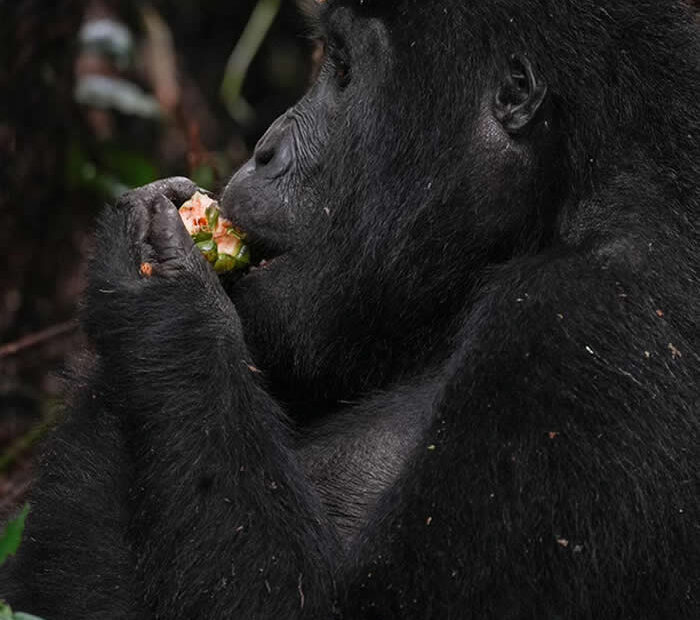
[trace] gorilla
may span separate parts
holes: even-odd
[[[250,233],[253,268],[243,276],[219,279],[194,248],[175,209],[196,190],[188,179],[168,179],[128,193],[101,217],[82,317],[93,353],[74,385],[70,414],[45,447],[24,543],[6,571],[3,592],[15,607],[51,619],[530,619],[695,619],[700,617],[700,331],[700,141],[700,35],[686,4],[679,0],[330,0],[319,4],[315,24],[326,48],[323,68],[303,99],[275,121],[221,195],[224,214]],[[155,266],[151,278],[138,272],[144,259]]]

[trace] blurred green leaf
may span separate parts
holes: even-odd
[[[89,191],[106,200],[113,200],[130,188],[114,176],[99,170],[95,162],[89,159],[80,144],[74,142],[69,146],[66,159],[66,182],[68,189]]]
[[[0,600],[0,620],[13,620],[13,616],[11,608],[4,601]]]
[[[227,63],[220,91],[222,100],[232,117],[239,122],[244,122],[251,112],[241,96],[241,91],[249,66],[257,53],[280,9],[281,0],[259,0],[248,22]]]
[[[69,189],[74,189],[82,187],[92,182],[96,176],[97,172],[95,164],[89,160],[86,154],[78,142],[73,141],[69,144],[66,156],[66,182]]]
[[[196,185],[204,189],[212,190],[214,188],[216,181],[216,174],[213,167],[205,164],[206,165],[201,165],[192,170],[191,174],[191,178]]]
[[[147,158],[139,153],[113,145],[106,145],[100,149],[99,156],[100,162],[93,161],[79,142],[75,141],[69,145],[66,160],[66,184],[69,189],[90,191],[102,198],[109,200],[115,199],[129,189],[147,184],[159,178],[159,172],[156,166]]]
[[[124,149],[115,145],[111,145],[105,147],[102,151],[101,156],[101,160],[104,167],[122,183],[132,188],[142,186],[158,179],[159,175],[157,167],[147,158],[138,152]]]
[[[2,535],[0,537],[0,565],[11,555],[14,555],[21,541],[22,535],[24,530],[25,520],[29,510],[29,504],[25,504],[23,508],[15,518],[9,520]]]
[[[1,600],[0,601],[0,620],[43,620],[35,615],[19,612],[13,614],[12,610],[8,604]]]

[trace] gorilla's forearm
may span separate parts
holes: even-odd
[[[129,515],[129,537],[136,554],[136,581],[143,586],[145,606],[158,618],[224,618],[234,609],[244,618],[269,617],[293,618],[303,612],[322,617],[330,612],[332,575],[330,561],[336,543],[322,524],[312,490],[290,458],[281,411],[260,385],[245,344],[236,310],[184,227],[175,206],[195,191],[190,181],[173,178],[130,192],[100,218],[97,234],[100,251],[92,262],[82,322],[100,357],[94,390],[120,423],[132,474],[128,499],[119,503]],[[120,464],[107,461],[106,468],[121,472]],[[147,274],[142,271],[144,261],[152,267]]]
[[[125,445],[121,422],[115,415],[106,410],[97,390],[99,386],[94,382],[85,389],[82,400],[71,411],[67,420],[51,437],[42,451],[40,472],[31,494],[31,509],[22,543],[16,557],[10,559],[0,572],[0,593],[16,608],[49,619],[71,618],[78,620],[98,617],[107,620],[149,620],[143,599],[141,584],[134,571],[136,557],[129,534],[130,513],[128,496],[132,481],[132,462]]]
[[[140,315],[163,318],[144,324],[138,333],[138,341],[128,342],[128,334],[122,334],[119,357],[125,359],[125,346],[133,352],[123,374],[113,378],[114,401],[119,396],[130,413],[128,440],[134,456],[133,506],[135,547],[139,550],[138,573],[144,584],[146,600],[159,618],[215,618],[234,608],[244,617],[295,617],[301,613],[329,613],[331,582],[330,551],[336,544],[321,521],[318,505],[286,447],[286,432],[279,408],[258,383],[252,362],[229,316],[236,316],[232,305],[224,315],[189,303],[203,291],[187,290],[184,280],[168,292],[155,293],[148,308],[141,306]]]

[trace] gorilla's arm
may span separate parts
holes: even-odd
[[[399,618],[423,618],[426,608],[441,617],[464,617],[451,603],[458,600],[478,618],[595,617],[646,617],[646,609],[667,610],[667,617],[693,618],[693,583],[697,583],[698,569],[687,555],[669,560],[667,550],[691,548],[695,474],[698,428],[690,409],[694,401],[691,365],[697,364],[682,330],[656,312],[657,305],[673,315],[672,299],[657,301],[644,280],[611,266],[597,267],[595,255],[528,259],[504,269],[463,324],[460,349],[449,364],[431,427],[413,459],[384,501],[363,539],[365,545],[346,605],[356,614],[368,601],[382,609],[395,609]],[[430,566],[432,577],[426,581],[415,566]]]
[[[147,620],[139,581],[134,572],[135,556],[127,533],[130,519],[128,493],[131,482],[132,462],[124,444],[120,421],[113,413],[103,409],[95,391],[87,385],[67,420],[53,433],[43,448],[38,477],[31,494],[31,508],[23,538],[17,556],[9,559],[0,571],[0,592],[16,609],[36,614],[47,619],[100,617],[105,620]]]
[[[86,307],[86,326],[101,356],[95,389],[123,422],[127,448],[133,461],[131,537],[137,557],[136,574],[143,587],[146,604],[158,618],[270,617],[291,618],[307,613],[314,617],[326,615],[332,598],[329,559],[335,544],[322,523],[315,501],[286,448],[286,433],[280,410],[260,385],[242,337],[236,312],[214,274],[194,248],[170,199],[182,202],[194,189],[185,180],[161,183],[133,192],[103,216],[98,234],[98,257],[93,265]],[[153,277],[141,277],[138,266],[145,260],[153,264]]]

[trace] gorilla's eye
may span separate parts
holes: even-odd
[[[333,59],[335,69],[334,76],[339,86],[342,88],[346,87],[350,81],[350,68],[347,62],[342,59],[338,58]]]

